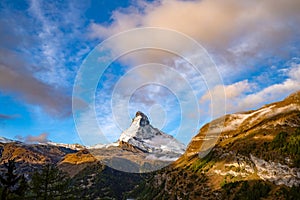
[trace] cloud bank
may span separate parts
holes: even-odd
[[[300,6],[300,2],[296,0],[278,1],[275,3],[271,0],[261,1],[255,0],[250,2],[246,0],[231,0],[227,1],[217,0],[190,1],[170,0],[163,0],[149,3],[145,2],[140,2],[135,6],[121,9],[114,11],[111,17],[112,23],[108,24],[102,24],[92,23],[90,27],[91,31],[90,36],[103,39],[115,34],[132,28],[143,27],[158,27],[172,29],[188,35],[202,44],[211,51],[215,51],[222,57],[226,57],[226,60],[232,64],[241,62],[242,57],[248,58],[259,58],[263,57],[262,53],[267,54],[285,56],[286,48],[291,48],[289,43],[299,36],[299,29],[297,28],[300,21],[299,10]],[[144,37],[140,35],[121,41],[118,41],[114,48],[122,48],[122,46],[128,45],[128,42],[133,43]],[[150,54],[144,54],[143,59],[147,60]],[[140,54],[134,57],[138,60],[142,58]]]

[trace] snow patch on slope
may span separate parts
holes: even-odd
[[[248,125],[246,126],[250,126],[257,122],[261,119],[269,118],[277,115],[281,113],[285,113],[296,110],[300,110],[300,106],[296,104],[292,104],[282,107],[277,108],[275,105],[271,105],[260,109],[250,113],[241,113],[231,114],[227,120],[217,126],[213,127],[210,128],[209,133],[217,133],[221,131],[224,132],[237,130],[235,129],[239,128],[244,122]]]
[[[245,121],[248,119],[250,119],[250,123],[252,123],[261,117],[265,114],[271,112],[274,105],[271,105],[273,106],[263,108],[254,112],[248,114],[244,113],[236,114],[232,114],[232,117],[236,119],[233,120],[229,122],[223,129],[223,131],[229,131],[234,130],[238,127]],[[254,116],[256,117],[253,117]]]

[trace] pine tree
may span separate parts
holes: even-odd
[[[63,199],[73,199],[73,192],[70,185],[70,178],[56,167],[52,165],[48,164],[41,170],[43,171],[39,172],[35,172],[33,176],[30,184],[31,186],[31,190],[29,196],[29,197],[33,199],[44,200],[52,199],[50,200]]]
[[[0,180],[2,188],[1,198],[2,200],[15,199],[19,198],[24,196],[27,186],[27,183],[25,177],[22,175],[17,175],[15,172],[16,169],[15,160],[10,160],[6,163],[4,163],[5,169],[6,167],[6,171],[1,177],[0,175]]]

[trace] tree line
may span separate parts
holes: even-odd
[[[40,170],[35,171],[30,179],[21,174],[16,173],[16,169],[17,169],[15,160],[8,160],[8,162],[4,163],[4,167],[0,177],[0,192],[2,200],[23,199],[48,200],[71,199],[75,199],[76,189],[72,186],[71,181],[67,174],[61,171],[55,166],[51,164],[47,164]]]

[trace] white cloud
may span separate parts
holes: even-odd
[[[287,95],[300,89],[300,82],[299,80],[295,80],[288,78],[290,79],[286,79],[283,83],[273,85],[263,89],[263,90],[254,94],[252,94],[248,95],[244,98],[238,103],[237,108],[239,110],[244,110],[249,109],[255,107],[261,106],[264,104],[276,101],[277,100],[281,100],[279,99],[287,96]]]
[[[210,100],[211,96],[215,96],[219,99],[221,95],[220,94],[222,90],[224,90],[226,95],[227,100],[228,99],[232,99],[238,97],[247,92],[250,90],[251,86],[248,81],[249,80],[245,80],[243,81],[237,82],[233,84],[224,86],[220,85],[216,86],[213,90],[208,92],[204,95],[201,97],[201,101],[205,101]]]
[[[241,111],[245,111],[251,109],[258,108],[264,104],[269,103],[280,100],[288,95],[293,92],[300,90],[300,64],[291,63],[289,70],[279,70],[277,71],[288,75],[288,77],[280,83],[277,83],[266,87],[258,91],[255,83],[249,83],[248,80],[241,81],[233,84],[224,86],[220,85],[216,86],[213,90],[208,92],[202,96],[201,101],[209,101],[212,94],[218,96],[218,93],[222,90],[224,90],[226,94],[226,109],[229,113]],[[217,105],[211,105],[214,106],[219,106]],[[279,73],[275,75],[280,75]]]

